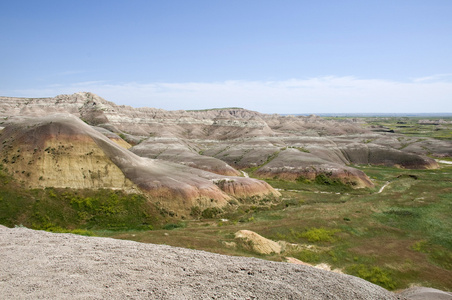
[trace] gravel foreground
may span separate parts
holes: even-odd
[[[214,254],[206,252],[161,245],[147,244],[130,241],[36,231],[25,228],[8,228],[0,225],[0,294],[2,299],[404,299],[378,286],[356,277],[320,270],[307,266],[273,262],[252,258],[236,257]]]

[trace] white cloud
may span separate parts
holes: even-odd
[[[219,107],[242,107],[267,113],[323,113],[382,112],[392,113],[399,112],[452,112],[452,81],[445,80],[447,74],[441,74],[417,79],[407,82],[401,82],[376,79],[361,79],[349,76],[345,77],[329,76],[305,79],[291,79],[280,81],[239,81],[209,82],[161,83],[135,83],[111,84],[101,81],[75,83],[71,85],[59,85],[36,89],[7,91],[7,96],[34,97],[54,96],[58,94],[68,94],[81,91],[90,91],[110,101],[120,104],[130,105],[136,107],[148,106],[170,110],[185,109],[197,109]],[[4,95],[5,90],[0,92]]]
[[[443,74],[437,74],[429,76],[424,77],[416,78],[413,79],[414,82],[419,82],[438,81],[451,81],[452,79],[452,73],[447,73]]]

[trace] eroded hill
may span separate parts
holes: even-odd
[[[153,201],[158,202],[163,206],[176,212],[187,211],[196,206],[202,208],[216,207],[223,208],[232,199],[252,198],[259,199],[280,194],[266,183],[256,179],[221,175],[166,161],[144,158],[137,155],[120,146],[103,134],[97,131],[73,115],[60,113],[39,117],[14,117],[7,121],[0,135],[2,165],[10,174],[30,188],[47,187],[82,189],[97,189],[101,188],[131,190],[139,190],[147,194]]]
[[[438,164],[426,154],[442,157],[452,156],[451,143],[427,138],[408,140],[403,136],[386,132],[379,132],[357,120],[329,120],[317,117],[267,115],[237,108],[196,111],[168,111],[152,108],[133,108],[129,106],[119,106],[91,93],[78,93],[71,95],[60,95],[53,98],[22,98],[0,97],[0,115],[3,119],[4,128],[0,137],[2,162],[14,177],[25,182],[31,187],[111,188],[140,190],[175,210],[189,210],[192,206],[211,207],[224,207],[233,198],[263,198],[280,194],[263,181],[241,177],[240,170],[251,171],[256,177],[294,181],[337,183],[357,188],[373,187],[373,183],[365,173],[352,166],[366,164],[392,166],[403,168],[422,169],[438,168]]]

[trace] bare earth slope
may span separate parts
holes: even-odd
[[[402,299],[380,287],[358,278],[317,269],[307,266],[273,262],[250,258],[226,256],[204,252],[161,245],[145,244],[129,241],[79,236],[70,234],[58,234],[21,228],[10,229],[0,225],[0,293],[3,299],[188,299]]]
[[[192,206],[207,207],[224,207],[231,198],[262,197],[269,195],[279,195],[279,193],[266,183],[255,179],[220,175],[182,165],[160,160],[155,160],[141,157],[123,148],[71,114],[52,114],[45,117],[16,117],[8,121],[0,134],[0,161],[16,179],[26,182],[29,187],[90,188],[88,189],[107,188],[127,189],[138,187],[164,206],[177,211],[190,210]]]

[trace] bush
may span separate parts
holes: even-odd
[[[328,176],[330,174],[318,174],[315,179],[315,183],[319,184],[332,185],[343,185],[343,184],[340,180],[336,179],[333,179]]]
[[[396,289],[396,284],[394,280],[391,276],[391,272],[382,268],[374,266],[369,266],[362,264],[357,265],[352,265],[346,268],[347,273],[361,278],[390,290]]]
[[[201,216],[206,219],[209,219],[217,217],[218,215],[222,213],[222,210],[216,207],[211,207],[213,208],[208,208],[202,211],[202,212]]]
[[[64,189],[55,188],[35,189],[26,189],[14,182],[4,183],[1,179],[8,176],[0,170],[0,224],[11,227],[17,224],[22,224],[29,228],[62,232],[70,232],[75,229],[142,229],[149,230],[149,226],[157,223],[158,212],[154,205],[141,194],[129,194],[121,191],[104,189],[98,190]]]
[[[195,218],[198,218],[201,214],[201,210],[199,206],[195,206],[191,207],[190,217],[191,216]]]
[[[299,251],[293,255],[295,258],[307,263],[319,263],[320,261],[320,254],[316,252],[308,250],[301,250]]]
[[[169,223],[163,226],[163,229],[167,230],[171,230],[179,228],[185,228],[186,226],[186,224],[181,222],[179,223]]]
[[[329,242],[333,240],[334,238],[334,234],[339,231],[337,230],[330,230],[323,228],[313,228],[305,232],[301,233],[301,237],[305,238],[310,242]]]

